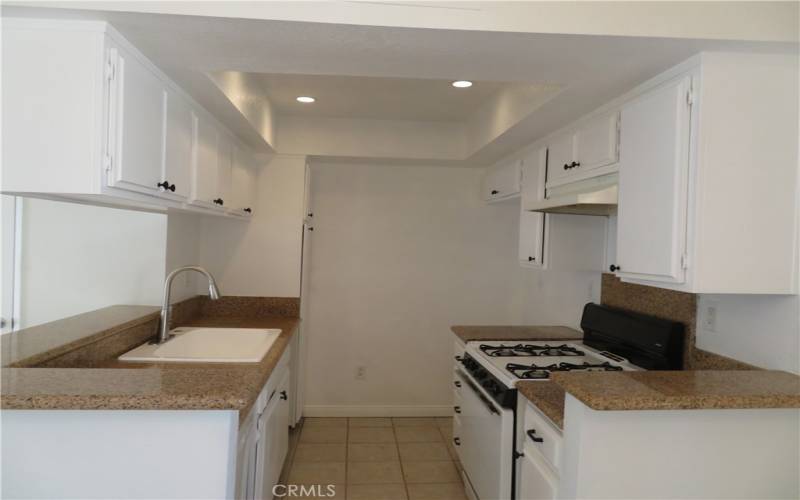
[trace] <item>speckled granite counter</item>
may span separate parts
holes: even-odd
[[[552,373],[550,382],[520,382],[517,386],[520,393],[535,404],[556,424],[562,426],[564,410],[564,394],[569,393],[594,410],[642,410],[800,408],[800,376],[781,371],[758,370],[740,371],[697,370],[693,371],[590,372],[571,372]]]
[[[507,340],[579,340],[583,339],[583,333],[577,330],[562,326],[452,326],[450,330],[464,342],[482,340],[486,341]]]
[[[529,381],[527,382],[519,382],[517,385],[518,392],[530,401],[546,415],[554,423],[560,428],[563,428],[563,424],[565,400],[565,392],[563,388],[557,384],[551,381]]]
[[[103,368],[3,368],[0,403],[3,409],[213,409],[239,410],[241,419],[246,415],[289,343],[299,324],[299,318],[276,316],[239,318],[231,316],[200,316],[183,323],[192,326],[204,326],[258,328],[279,328],[283,331],[262,361],[251,364],[165,364],[124,363],[113,360],[107,362]]]

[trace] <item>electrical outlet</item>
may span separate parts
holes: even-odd
[[[366,367],[364,366],[359,366],[356,368],[355,379],[358,380],[365,380],[366,378]]]
[[[717,303],[709,301],[704,304],[702,315],[703,314],[702,324],[704,330],[712,332],[717,332]]]

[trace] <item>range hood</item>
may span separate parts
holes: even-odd
[[[615,215],[617,210],[618,190],[617,183],[611,185],[593,186],[582,186],[585,188],[572,192],[554,192],[557,190],[548,190],[548,197],[542,200],[529,202],[522,208],[527,211],[561,214],[593,215],[602,216]]]

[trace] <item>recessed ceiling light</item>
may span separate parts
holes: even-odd
[[[299,96],[295,99],[299,102],[304,103],[311,103],[315,102],[316,99],[314,97],[306,96]]]
[[[467,88],[472,86],[474,84],[470,81],[464,80],[460,80],[456,81],[453,81],[451,85],[454,87],[461,88]]]

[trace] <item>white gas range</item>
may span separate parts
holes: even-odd
[[[680,324],[587,303],[584,309],[581,325],[584,332],[584,341],[482,341],[468,342],[455,370],[454,434],[459,455],[465,472],[468,489],[479,500],[507,500],[515,498],[514,463],[519,454],[515,447],[516,410],[517,400],[515,387],[519,381],[546,381],[553,372],[578,371],[627,371],[649,369],[679,369],[681,364],[683,328]]]

